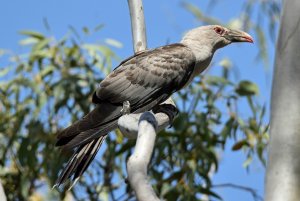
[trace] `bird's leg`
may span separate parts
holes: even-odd
[[[130,106],[130,102],[128,101],[124,101],[123,104],[123,106],[121,110],[122,115],[130,114],[131,107]]]
[[[169,118],[169,123],[170,127],[172,127],[173,121],[175,117],[179,112],[179,111],[175,105],[171,104],[163,103],[165,104],[161,104],[156,106],[152,109],[153,113],[162,113],[166,114]]]

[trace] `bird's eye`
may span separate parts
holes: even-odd
[[[224,33],[224,29],[223,29],[220,27],[215,27],[214,29],[217,34],[222,35]]]

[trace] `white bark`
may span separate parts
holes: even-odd
[[[140,114],[136,114],[124,115],[118,119],[118,125],[120,130],[124,136],[130,139],[136,139],[138,135],[139,129],[139,122],[142,115],[142,113],[138,113]],[[157,132],[158,132],[162,130],[169,125],[169,119],[167,115],[163,113],[158,113],[154,115],[155,118],[158,123],[157,128]]]
[[[136,194],[137,200],[142,201],[155,201],[159,200],[154,191],[150,183],[147,178],[147,168],[149,164],[153,150],[155,141],[156,135],[157,122],[154,116],[151,112],[146,112],[141,115],[139,123],[138,136],[134,152],[129,158],[127,163],[128,179],[132,188],[133,188]]]
[[[123,135],[128,138],[133,139],[137,138],[138,130],[138,124],[142,113],[138,113],[140,114],[134,114],[124,115],[118,119],[118,126]],[[169,117],[164,113],[159,112],[161,113],[155,113],[155,118],[158,123],[157,132],[161,131],[169,125],[170,121]],[[172,105],[176,107],[175,104],[171,98],[167,99],[162,105],[163,107],[163,104],[167,104]],[[173,113],[174,116],[177,114]]]
[[[4,190],[4,188],[3,188],[1,180],[0,181],[0,201],[6,201],[7,200]]]
[[[168,126],[170,122],[169,117],[163,113],[158,113],[154,115],[148,111],[143,114],[131,114],[122,116],[118,121],[118,125],[122,133],[129,138],[137,138],[135,150],[133,154],[129,159],[127,163],[128,178],[131,186],[135,192],[138,200],[141,201],[154,201],[159,200],[151,186],[147,178],[147,169],[154,147],[156,132]],[[142,0],[128,0],[128,3],[130,12],[133,41],[134,51],[136,53],[147,49],[147,44]],[[177,108],[170,97],[168,100],[161,104],[162,108],[164,104],[170,104]],[[172,110],[171,112],[175,118],[176,112]]]
[[[281,19],[281,24],[277,46],[273,83],[271,103],[271,119],[270,140],[265,191],[265,201],[293,201],[300,200],[300,124],[300,66],[299,62],[300,56],[300,0],[285,0],[283,3],[283,11]]]
[[[144,12],[143,7],[142,0],[128,0],[129,10],[130,10],[131,22],[132,35],[134,43],[134,51],[135,53],[147,49],[146,27],[145,24],[144,16]]]

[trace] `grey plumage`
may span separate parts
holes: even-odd
[[[95,154],[98,149],[95,149],[95,153],[91,153],[92,148],[91,144],[93,145],[117,127],[117,121],[121,114],[122,105],[124,101],[130,101],[131,113],[137,113],[147,111],[168,98],[173,93],[182,88],[192,74],[195,62],[195,58],[191,51],[185,46],[181,44],[175,44],[171,45],[165,46],[156,49],[142,52],[124,61],[110,74],[100,83],[100,86],[93,95],[93,102],[97,104],[95,109],[88,114],[82,119],[78,121],[58,134],[56,146],[62,146],[63,150],[71,150],[76,147],[78,147],[62,173],[55,184],[59,185],[62,184],[74,174],[74,180],[84,172],[79,170],[84,166],[86,158],[82,155],[86,149],[88,154]]]
[[[169,45],[146,51],[140,52],[133,56],[125,60],[111,73],[101,82],[99,88],[94,92],[92,102],[96,104],[95,109],[81,119],[59,133],[57,137],[57,146],[61,146],[63,150],[74,150],[74,153],[57,180],[56,185],[58,186],[71,178],[74,182],[81,176],[95,156],[108,133],[116,128],[118,119],[122,115],[121,111],[123,102],[129,101],[132,113],[138,113],[147,111],[166,100],[175,92],[179,90],[192,80],[192,78],[207,68],[216,49],[223,47],[233,42],[227,38],[231,30],[215,25],[197,28],[188,32],[180,43]],[[234,31],[235,34],[240,33],[239,38],[235,37],[231,40],[245,40],[252,41],[252,39],[247,33]],[[222,35],[216,31],[217,27],[223,30]]]

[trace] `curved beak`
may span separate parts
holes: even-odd
[[[227,31],[224,35],[224,37],[228,40],[232,42],[246,42],[253,43],[254,41],[252,37],[247,33],[242,31],[237,30],[233,30],[229,29],[229,31]]]

